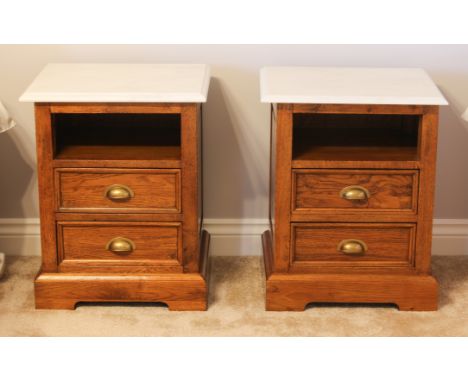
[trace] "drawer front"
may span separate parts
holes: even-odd
[[[130,222],[70,222],[58,222],[58,251],[61,270],[69,271],[75,267],[91,270],[95,267],[108,267],[109,272],[120,267],[158,267],[170,267],[181,270],[182,256],[182,235],[181,223],[152,223],[146,222],[142,223]]]
[[[418,178],[418,171],[406,171],[402,170],[396,171],[388,170],[384,171],[372,170],[293,170],[292,211],[296,213],[307,213],[319,209],[344,209],[348,211],[359,210],[416,212],[417,206]]]
[[[292,224],[291,239],[292,263],[304,263],[341,266],[371,265],[382,266],[413,266],[416,224],[377,224],[373,223],[365,224],[322,224],[299,223]]]
[[[154,170],[145,170],[131,169],[127,170],[109,169],[56,169],[57,210],[61,212],[119,212],[176,213],[180,212],[180,169]]]

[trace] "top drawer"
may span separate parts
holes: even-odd
[[[292,213],[308,213],[314,210],[322,209],[345,209],[349,211],[365,210],[382,211],[401,211],[415,213],[417,208],[418,178],[418,172],[414,170],[314,170],[293,170]]]
[[[130,169],[126,170],[114,169],[64,169],[56,169],[55,180],[57,193],[56,210],[62,212],[128,212],[151,213],[180,213],[180,169],[153,170],[139,169]]]

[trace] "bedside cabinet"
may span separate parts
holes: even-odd
[[[437,310],[438,283],[431,275],[431,243],[438,118],[438,105],[448,104],[426,73],[421,69],[269,67],[261,70],[261,102],[272,103],[270,213],[271,229],[262,236],[266,275],[266,310],[304,310],[307,303],[394,303],[402,310]]]
[[[205,102],[209,83],[209,68],[204,65],[49,64],[39,75],[23,95],[20,101],[35,102],[37,150],[41,225],[42,267],[35,281],[36,308],[73,309],[78,302],[163,302],[172,310],[207,310],[209,234],[202,229],[202,158],[201,103]]]

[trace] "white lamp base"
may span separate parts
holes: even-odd
[[[5,255],[4,253],[0,253],[0,279],[1,279],[4,273],[5,269]]]

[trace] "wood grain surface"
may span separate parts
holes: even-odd
[[[322,209],[326,208],[337,209],[374,210],[398,210],[416,213],[418,186],[418,173],[414,171],[396,171],[388,170],[384,171],[354,170],[293,170],[292,183],[292,212],[313,213],[315,209]],[[341,190],[351,186],[358,186],[363,187],[369,191],[369,197],[364,200],[348,200],[340,196]]]
[[[358,263],[376,263],[382,266],[399,264],[404,266],[413,265],[415,225],[409,224],[354,224],[350,223],[342,224],[326,224],[320,223],[310,224],[294,223],[291,228],[291,250],[292,262],[301,262],[348,263],[347,265]],[[363,241],[369,247],[365,253],[358,255],[344,254],[337,249],[340,241],[356,239]]]
[[[180,170],[148,170],[134,169],[130,170],[110,169],[78,169],[55,169],[57,193],[57,210],[63,212],[109,212],[113,210],[118,210],[122,212],[140,212],[144,213],[171,212],[176,213],[180,212]],[[128,199],[114,201],[106,196],[106,192],[111,185],[122,185],[127,187],[135,194]]]
[[[181,223],[159,223],[127,222],[123,223],[115,222],[111,223],[97,222],[58,222],[59,265],[71,268],[74,262],[86,261],[90,267],[88,271],[92,271],[92,266],[153,265],[177,265],[181,263],[181,251],[182,247],[181,238]],[[123,238],[131,240],[135,245],[135,249],[129,253],[118,254],[106,249],[106,245],[114,238]]]
[[[55,202],[54,183],[54,179],[52,163],[53,155],[53,138],[50,111],[50,107],[47,103],[35,106],[36,141],[37,161],[38,181],[41,240],[42,272],[53,272],[57,271],[57,241],[55,225],[54,206]]]
[[[78,301],[150,301],[167,303],[171,310],[205,310],[207,306],[207,281],[209,277],[209,234],[202,230],[202,218],[201,107],[196,104],[173,104],[71,103],[55,104],[41,103],[35,105],[36,119],[41,222],[42,267],[35,284],[36,308],[73,309]],[[132,190],[133,197],[118,201],[108,200],[105,195],[107,188],[113,185],[123,185]],[[134,250],[123,253],[109,251],[106,246],[114,238],[128,239],[135,245]]]
[[[167,304],[170,310],[176,311],[207,310],[207,284],[201,276],[196,274],[180,274],[158,275],[153,274],[131,275],[124,273],[109,275],[69,274],[57,273],[43,273],[36,278],[35,285],[35,300],[37,309],[75,309],[77,302],[161,302]]]
[[[308,304],[313,303],[394,303],[403,311],[432,311],[437,310],[438,300],[438,283],[431,275],[375,275],[325,274],[303,274],[301,275],[276,275],[267,280],[266,309],[276,311],[303,311]]]
[[[267,310],[302,310],[309,302],[395,303],[403,310],[437,310],[437,282],[431,275],[431,238],[434,193],[438,114],[438,106],[404,105],[357,105],[279,104],[272,107],[272,140],[270,213],[271,231],[264,232],[262,239],[267,281],[266,306]],[[369,248],[361,255],[344,254],[337,249],[341,240],[362,240]],[[345,200],[339,195],[343,188],[354,185],[365,187],[369,192],[369,198],[364,201]]]

